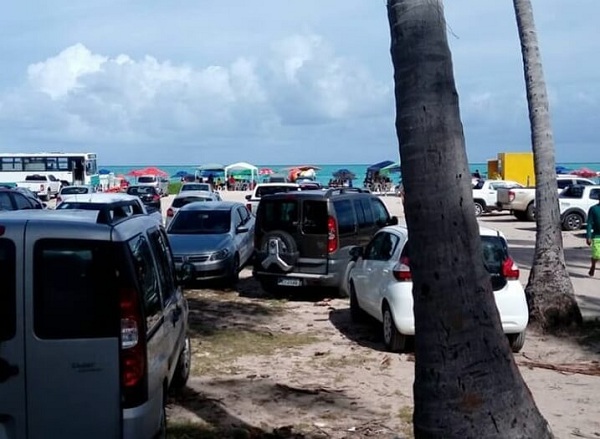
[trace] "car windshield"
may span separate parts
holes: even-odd
[[[197,183],[193,184],[184,184],[181,188],[181,192],[186,191],[210,191],[210,185],[205,183]]]
[[[172,221],[168,232],[172,234],[224,234],[229,232],[230,228],[231,211],[227,210],[189,210],[187,211],[179,211]]]
[[[190,203],[195,202],[213,201],[212,199],[207,197],[193,196],[186,196],[188,197],[184,197],[176,198],[174,199],[172,205],[173,208],[180,208]]]
[[[138,182],[141,183],[153,183],[157,181],[156,177],[150,176],[141,176],[138,178]]]
[[[90,192],[89,188],[85,187],[79,187],[73,186],[75,187],[66,187],[61,190],[61,194],[63,195],[78,194],[86,194]]]
[[[135,187],[130,187],[127,189],[127,193],[131,195],[153,194],[155,193],[155,188],[151,186],[133,186]]]
[[[290,186],[286,186],[282,185],[283,186],[260,186],[256,188],[256,197],[260,198],[263,196],[283,192],[298,191],[297,187]]]

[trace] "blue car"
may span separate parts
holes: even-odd
[[[203,280],[222,279],[232,286],[237,282],[240,270],[247,264],[253,255],[254,243],[255,218],[242,203],[234,202],[210,201],[208,202],[194,202],[186,205],[179,209],[168,226],[167,232],[174,256],[175,265],[177,270],[186,272],[186,277],[194,281]]]

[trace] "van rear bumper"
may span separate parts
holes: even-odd
[[[125,409],[123,409],[123,439],[146,438],[154,438],[160,428],[163,401],[162,392],[154,392],[157,394],[145,403],[139,406]]]

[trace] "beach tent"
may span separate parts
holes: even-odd
[[[394,165],[394,161],[386,160],[372,165],[367,168],[367,172],[369,172],[369,171],[373,173],[378,172],[382,169],[390,165]]]
[[[250,172],[250,180],[253,181],[257,180],[258,176],[258,168],[255,166],[245,162],[240,162],[232,164],[225,167],[224,170],[225,176],[225,180],[227,180],[228,176],[233,175],[237,172],[235,171]]]
[[[386,166],[380,169],[381,174],[382,173],[397,173],[401,172],[401,167],[400,162],[396,162]]]

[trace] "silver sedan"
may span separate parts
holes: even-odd
[[[230,286],[237,282],[240,270],[247,264],[253,255],[255,219],[241,202],[209,202],[195,202],[185,205],[176,213],[169,225],[167,231],[174,257],[176,270],[186,272],[186,277],[195,280],[224,279]]]

